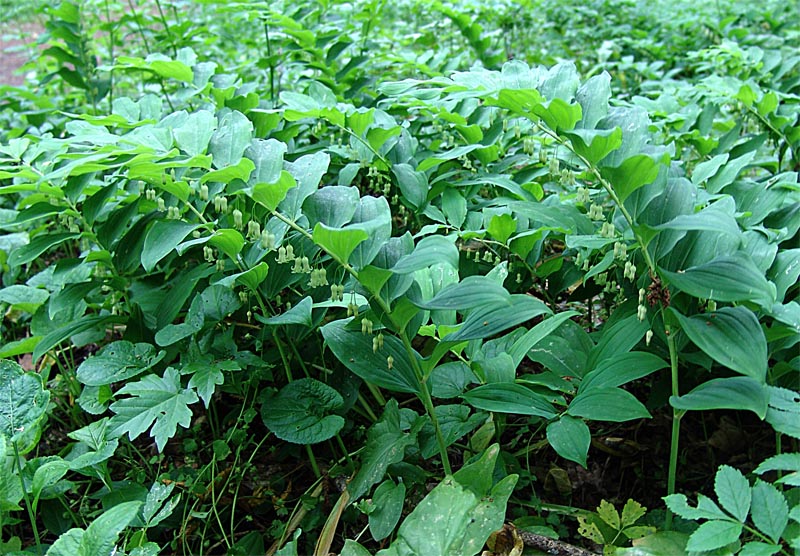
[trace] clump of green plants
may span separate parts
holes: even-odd
[[[789,554],[800,538],[797,490],[800,254],[798,247],[798,26],[791,19],[729,1],[730,17],[688,4],[680,18],[653,19],[629,2],[595,2],[574,14],[565,3],[497,2],[489,18],[484,4],[436,3],[433,14],[413,0],[390,7],[376,0],[350,3],[188,4],[156,1],[152,6],[62,3],[43,9],[48,20],[41,59],[32,61],[29,88],[2,88],[0,147],[0,303],[3,309],[0,378],[0,546],[10,554],[398,554],[480,554],[489,536],[510,521],[523,533],[618,554]],[[511,22],[521,7],[544,34],[564,38],[545,53],[535,34]],[[757,438],[733,459],[729,439]],[[678,34],[692,54],[680,57],[667,38]],[[708,23],[691,32],[683,15]]]

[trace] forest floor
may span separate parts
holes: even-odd
[[[38,22],[31,21],[26,23],[10,22],[0,25],[0,85],[21,86],[24,82],[24,75],[18,71],[29,59],[29,45],[35,42],[43,30]]]

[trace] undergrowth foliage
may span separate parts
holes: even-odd
[[[672,3],[592,2],[577,11],[563,2],[347,3],[61,4],[43,9],[47,27],[39,56],[29,64],[29,88],[0,87],[0,241],[2,333],[0,376],[0,546],[5,554],[177,554],[479,554],[492,534],[512,520],[525,538],[569,537],[574,530],[609,554],[788,554],[800,549],[799,228],[800,224],[800,31],[784,3],[748,8],[736,2],[686,6],[674,17]],[[653,417],[665,419],[660,477],[649,478],[666,505],[648,512],[637,500],[602,501],[596,511],[547,501],[549,492],[570,487],[567,469],[590,469],[595,447],[611,432],[639,426]],[[770,439],[741,469],[710,461],[708,491],[696,494],[682,489],[682,422],[721,412],[755,420]],[[529,461],[546,457],[554,461],[546,476],[536,476]]]

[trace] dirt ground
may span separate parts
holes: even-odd
[[[35,43],[42,30],[40,25],[34,22],[30,22],[19,25],[7,24],[0,26],[0,86],[4,85],[21,86],[24,82],[24,76],[17,71],[22,65],[28,61],[30,54],[30,49],[26,46]]]

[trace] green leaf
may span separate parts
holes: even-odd
[[[359,191],[357,187],[327,186],[319,189],[310,195],[304,202],[303,211],[311,224],[320,223],[331,228],[340,228],[349,222],[355,212],[359,199]]]
[[[204,184],[210,182],[217,182],[227,184],[237,179],[247,182],[255,168],[255,164],[250,160],[246,158],[242,158],[236,163],[217,170],[213,170],[208,172],[202,176],[199,183]]]
[[[638,502],[632,499],[628,499],[623,508],[621,519],[621,525],[623,528],[631,526],[646,514],[646,508],[644,507]]]
[[[738,520],[744,524],[750,509],[751,499],[750,484],[741,472],[727,465],[723,465],[718,468],[715,478],[715,482],[714,489],[721,506]]]
[[[427,302],[418,304],[422,309],[440,309],[444,310],[449,309],[466,310],[485,305],[489,306],[496,303],[507,304],[511,296],[501,284],[485,276],[470,276],[454,284],[447,286]]]
[[[687,551],[708,551],[725,546],[738,540],[742,532],[742,524],[730,521],[715,520],[704,523],[690,536],[686,547]]]
[[[712,520],[719,519],[729,519],[728,515],[716,506],[713,501],[702,495],[698,495],[698,503],[697,507],[693,507],[688,504],[686,496],[682,494],[674,494],[663,497],[668,509],[677,515],[685,519],[693,520],[706,519]]]
[[[443,236],[437,235],[433,235],[424,238],[418,243],[412,252],[402,257],[391,269],[395,274],[406,274],[442,263],[448,264],[454,268],[458,268],[459,256],[458,249],[451,240]]]
[[[766,308],[771,308],[776,298],[776,287],[765,278],[763,273],[755,265],[750,257],[738,251],[735,255],[723,255],[707,263],[676,272],[660,270],[670,285],[698,298],[729,302],[753,301]]]
[[[369,234],[365,230],[357,228],[332,228],[318,222],[313,229],[313,238],[314,242],[342,263],[348,263],[350,256],[359,244],[369,238]]]
[[[65,340],[71,337],[96,327],[104,326],[110,324],[124,323],[125,319],[119,316],[107,315],[95,315],[93,316],[84,316],[75,321],[69,323],[49,333],[38,342],[32,356],[33,360],[37,360],[48,351]]]
[[[743,546],[741,551],[738,554],[738,556],[770,556],[780,552],[781,548],[780,545],[774,544],[769,544],[762,542],[755,541],[747,543]]]
[[[0,360],[0,433],[13,442],[23,437],[25,433],[37,427],[45,415],[50,398],[50,392],[45,390],[42,378],[39,374],[31,372],[24,372],[20,365],[10,360]]]
[[[570,403],[567,412],[568,414],[592,420],[603,421],[621,422],[635,419],[652,417],[646,408],[630,393],[622,389],[600,387],[579,393]]]
[[[580,393],[596,388],[611,388],[619,386],[648,375],[658,370],[668,367],[668,363],[654,354],[635,351],[604,359],[593,370],[586,374],[580,384],[578,391]]]
[[[347,325],[352,319],[334,321],[320,328],[327,345],[342,364],[359,377],[380,387],[399,392],[412,393],[419,393],[420,386],[407,352],[401,341],[392,335],[385,335],[383,349],[373,352],[373,337],[354,329],[349,329]],[[393,359],[393,367],[389,370],[387,360],[390,355]]]
[[[46,302],[50,295],[48,291],[44,289],[19,284],[9,286],[0,290],[0,303],[6,303],[18,310],[30,313],[35,313],[37,308]]]
[[[238,164],[242,157],[245,150],[251,143],[253,126],[249,119],[239,111],[229,110],[220,117],[218,127],[212,134],[208,148],[208,153],[212,155],[214,166],[219,169]]]
[[[635,191],[641,187],[653,182],[657,177],[659,170],[659,165],[648,155],[640,154],[627,158],[619,167],[606,167],[602,168],[601,173],[610,183],[619,198],[622,203]]]
[[[478,461],[463,468],[452,477],[447,477],[426,496],[403,522],[398,530],[396,539],[389,548],[379,551],[376,556],[424,555],[429,556],[447,556],[457,554],[465,556],[473,556],[479,553],[491,533],[503,526],[506,505],[517,479],[517,475],[509,475],[491,488],[491,481],[499,448],[494,444]],[[471,477],[479,477],[490,485],[490,489],[480,488]]]
[[[622,130],[618,127],[609,130],[587,129],[576,129],[570,132],[563,134],[569,137],[576,152],[593,164],[597,164],[611,152],[619,148],[622,143]]]
[[[199,110],[199,111],[188,115],[183,124],[172,130],[177,146],[184,152],[190,156],[194,156],[204,154],[214,131],[217,125],[217,120],[212,112],[205,110]]]
[[[389,536],[399,521],[402,514],[403,506],[405,500],[406,488],[404,483],[395,484],[390,478],[376,488],[372,498],[375,508],[369,515],[369,524],[370,532],[374,540],[379,541]]]
[[[275,211],[280,203],[285,199],[289,190],[297,186],[295,179],[288,171],[281,170],[278,178],[275,182],[267,183],[258,183],[254,185],[251,196],[253,200],[266,207],[271,211]]]
[[[560,132],[572,130],[581,119],[582,115],[582,109],[580,104],[576,103],[569,103],[561,98],[555,98],[546,105],[540,104],[533,106],[532,112],[540,117],[553,131]]]
[[[763,461],[754,471],[757,474],[762,474],[771,471],[784,471],[789,473],[783,475],[776,483],[785,483],[794,486],[800,486],[800,453],[786,453],[773,456]]]
[[[756,483],[752,488],[752,498],[751,517],[755,526],[775,543],[779,541],[788,523],[789,511],[786,499],[782,493],[774,486],[758,479]]]
[[[549,423],[546,430],[546,435],[549,443],[560,456],[566,459],[577,463],[586,468],[586,460],[591,439],[591,435],[588,427],[583,420],[568,415],[564,415],[556,421]]]
[[[762,328],[753,312],[742,306],[736,307],[725,307],[715,312],[704,313],[687,318],[671,307],[672,313],[678,318],[681,328],[695,345],[717,362],[743,375],[751,377],[763,383],[766,379],[768,358],[766,337]]]
[[[646,321],[639,321],[636,315],[631,315],[619,320],[610,325],[603,328],[600,340],[590,353],[587,362],[587,368],[592,369],[605,360],[611,358],[617,358],[629,352],[645,335],[649,325]]]
[[[181,372],[183,374],[192,374],[187,387],[191,389],[195,389],[202,400],[205,407],[208,408],[212,397],[215,391],[217,386],[224,384],[224,378],[223,371],[231,371],[240,369],[240,365],[234,361],[213,361],[209,356],[184,366]]]
[[[118,400],[109,407],[115,414],[109,424],[111,436],[120,436],[126,433],[132,441],[149,428],[151,437],[155,438],[157,450],[161,453],[167,441],[175,435],[178,424],[187,429],[191,425],[192,412],[188,406],[198,401],[198,396],[193,390],[182,388],[180,375],[176,369],[170,367],[165,370],[163,378],[152,374],[146,376],[137,382],[127,384],[116,393]],[[118,399],[124,395],[129,395],[129,397]]]
[[[555,331],[566,321],[572,317],[580,314],[575,311],[565,311],[551,317],[545,319],[529,330],[522,336],[513,343],[508,352],[512,359],[515,370],[530,350],[534,347],[541,341]]]
[[[137,514],[142,502],[136,501],[119,503],[104,512],[87,527],[80,544],[79,553],[82,556],[109,554],[113,553],[115,544],[120,533],[133,519]]]
[[[413,208],[418,209],[422,207],[426,201],[429,188],[427,175],[423,172],[414,170],[412,166],[406,163],[392,164],[392,171],[396,178],[397,183],[404,200],[411,204]]]
[[[287,144],[272,138],[265,140],[256,138],[252,140],[250,144],[245,151],[244,155],[254,162],[255,168],[254,172],[250,177],[249,183],[253,185],[262,184],[271,184],[276,183],[280,179],[283,168],[284,156],[287,151]]]
[[[511,214],[503,213],[504,214],[494,215],[487,226],[487,230],[492,237],[500,243],[505,244],[509,238],[517,230],[517,222]]]
[[[80,237],[81,233],[73,233],[51,233],[38,235],[26,245],[21,246],[13,250],[7,260],[8,265],[12,267],[16,267],[30,262],[38,257],[47,250],[66,241]]]
[[[386,404],[380,419],[368,430],[366,444],[361,453],[361,466],[347,486],[352,501],[357,500],[367,493],[371,486],[382,480],[388,467],[392,464],[402,461],[406,448],[415,445],[418,428],[413,428],[408,432],[402,432],[400,424],[400,415],[397,401],[391,398]]]
[[[476,308],[470,312],[459,330],[444,337],[443,341],[459,341],[486,338],[541,315],[546,314],[552,314],[551,310],[542,302],[531,296],[520,294],[510,295],[505,303],[497,303]]]
[[[209,244],[220,249],[226,255],[231,259],[237,261],[237,256],[244,246],[244,239],[241,233],[234,229],[230,228],[224,228],[222,229],[217,229],[208,241]]]
[[[166,352],[162,350],[157,354],[154,345],[147,343],[137,343],[121,340],[109,344],[96,354],[86,359],[81,363],[76,372],[76,378],[83,384],[91,386],[101,386],[119,382],[147,371],[164,358]]]
[[[539,416],[550,419],[556,416],[554,408],[545,397],[522,385],[514,383],[493,383],[477,387],[462,395],[463,399],[472,406],[483,410],[502,413]]]
[[[305,297],[288,311],[272,317],[266,318],[260,315],[256,315],[256,319],[265,324],[274,326],[279,325],[300,324],[308,327],[312,327],[312,301],[311,297]]]
[[[769,398],[767,387],[762,383],[750,377],[729,377],[713,379],[699,385],[690,392],[682,396],[671,396],[669,402],[675,409],[686,410],[703,410],[726,409],[747,410],[754,411],[762,420],[766,416]]]
[[[289,382],[275,397],[267,399],[262,406],[261,415],[265,424],[278,438],[297,444],[315,444],[333,437],[344,425],[345,421],[341,416],[328,414],[342,406],[343,402],[342,396],[330,386],[310,377]]]
[[[159,262],[172,251],[190,234],[199,228],[199,225],[186,222],[179,220],[157,220],[148,230],[144,240],[144,245],[141,254],[141,262],[144,269],[148,272],[152,271]]]

